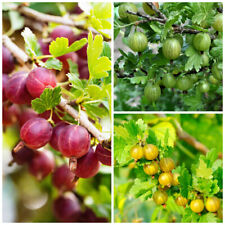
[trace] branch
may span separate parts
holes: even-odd
[[[179,138],[180,139],[186,142],[205,155],[206,155],[209,150],[206,146],[198,141],[192,136],[183,130],[179,122],[175,119],[173,121],[176,127],[177,134]]]
[[[17,11],[22,14],[33,19],[43,22],[51,22],[75,27],[81,30],[86,30],[83,25],[80,25],[75,22],[69,18],[64,17],[56,16],[51,15],[42,13],[32,9],[24,6],[22,5],[15,5],[13,4],[11,8],[11,10],[13,10]]]
[[[152,3],[154,2],[147,2],[147,5],[156,12],[159,16],[161,18],[165,20],[167,20],[167,17]]]
[[[128,12],[129,14],[138,16],[143,18],[146,20],[141,20],[136,22],[136,26],[137,25],[141,23],[145,23],[151,21],[156,21],[162,24],[164,24],[168,21],[167,20],[165,17],[164,19],[156,17],[152,17],[148,15],[144,15],[138,12],[137,13],[129,11],[130,10],[127,10],[127,14]],[[187,33],[196,34],[200,32],[202,31],[200,31],[188,28],[185,28],[181,26],[173,24],[172,26],[175,33]]]
[[[69,114],[76,120],[79,120],[80,124],[86,128],[93,136],[97,138],[100,143],[105,142],[109,142],[108,137],[102,133],[95,127],[93,123],[91,123],[88,119],[88,117],[84,111],[81,111],[80,113],[71,106],[69,105],[68,104],[67,100],[63,98],[61,98],[61,101],[59,105]],[[10,51],[10,52],[15,53],[14,55],[18,61],[19,62],[22,64],[25,64],[29,59],[22,49],[21,49],[15,44],[5,35],[3,35],[3,41],[5,45]]]
[[[5,47],[9,49],[9,50],[17,60],[19,63],[23,65],[28,62],[29,58],[24,52],[23,50],[19,48],[16,44],[15,45],[7,35],[3,35],[2,38],[3,43]]]
[[[206,155],[206,154],[209,150],[206,146],[198,141],[192,136],[183,130],[179,122],[175,119],[173,119],[174,124],[176,129],[177,135],[179,138],[180,139],[184,141],[193,147],[197,150],[205,155]],[[167,117],[164,114],[157,114],[155,115],[162,118]]]

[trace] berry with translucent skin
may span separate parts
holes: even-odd
[[[57,26],[51,33],[50,36],[54,41],[57,37],[61,38],[59,37],[64,37],[68,39],[69,43],[70,46],[76,39],[75,35],[71,27],[63,25],[59,25],[61,26]]]
[[[150,164],[143,165],[145,166],[143,168],[145,173],[149,175],[154,175],[158,172],[159,168],[158,163],[157,162],[153,162]]]
[[[211,44],[211,39],[209,35],[210,34],[204,33],[199,33],[195,35],[193,40],[193,44],[196,50],[201,51],[205,51],[209,49]]]
[[[10,77],[5,88],[5,91],[7,99],[16,104],[30,104],[32,99],[32,97],[28,91],[26,86],[27,78],[27,73],[25,72],[17,72]]]
[[[52,181],[54,186],[58,189],[62,191],[66,191],[73,190],[75,186],[75,183],[73,182],[75,175],[74,173],[70,171],[69,167],[67,165],[63,165],[59,167],[57,167],[52,176]]]
[[[170,173],[164,172],[166,173],[161,173],[158,179],[160,184],[163,186],[167,186],[170,187],[172,183],[173,179],[173,177],[171,173]]]
[[[96,151],[95,152],[99,161],[103,164],[106,165],[111,166],[111,151],[106,149],[100,144],[98,144],[96,148]]]
[[[58,151],[59,151],[59,147],[58,144],[59,138],[64,127],[67,126],[68,126],[68,124],[64,122],[61,122],[57,124],[53,129],[53,131],[51,139],[49,143],[51,146],[53,148]]]
[[[23,148],[22,148],[18,151],[12,151],[12,155],[13,159],[12,162],[16,162],[18,165],[22,165],[31,161],[35,154],[35,151],[26,147],[25,145]]]
[[[55,216],[58,221],[63,222],[76,222],[78,221],[81,214],[82,213],[81,210],[79,202],[75,195],[72,193],[69,192],[61,196],[54,200],[53,207],[53,211]]]
[[[172,60],[176,59],[180,56],[181,50],[181,46],[179,41],[175,38],[168,38],[168,40],[167,38],[163,44],[162,50],[163,54],[167,59]]]
[[[177,173],[175,173],[174,172],[173,177],[172,185],[175,186],[179,185],[179,182],[178,177],[181,175]]]
[[[75,52],[78,54],[79,58],[81,58],[87,60],[87,45],[89,44],[84,45],[81,49],[80,49],[77,51]],[[83,38],[88,38],[88,33],[84,32],[80,34],[76,37],[76,40],[79,40]]]
[[[216,197],[209,197],[206,201],[205,208],[206,206],[207,211],[211,212],[215,212],[218,211],[219,207],[220,209],[220,199],[219,199]]]
[[[147,37],[144,33],[140,32],[137,32],[137,31],[129,35],[128,40],[128,46],[135,52],[142,52],[146,49],[148,45],[148,41]]]
[[[136,160],[141,159],[144,155],[143,149],[140,145],[136,145],[132,147],[130,151],[130,153],[131,157],[135,159]]]
[[[32,97],[37,98],[42,94],[45,88],[52,88],[56,87],[56,78],[53,72],[52,71],[45,68],[39,67],[38,67],[34,69],[29,72],[26,82],[26,86],[29,92]]]
[[[33,118],[39,117],[38,116],[38,115],[34,110],[30,108],[27,108],[23,111],[22,112],[19,117],[19,124],[21,128],[28,120],[29,120]]]
[[[193,85],[192,79],[188,78],[190,77],[183,76],[181,78],[180,76],[177,80],[176,85],[177,88],[183,91],[189,90]]]
[[[155,160],[153,159],[157,158],[158,154],[158,149],[155,145],[149,144],[148,144],[144,146],[143,149],[145,159],[150,160]]]
[[[20,136],[26,146],[32,149],[37,149],[46,145],[50,140],[52,135],[53,129],[51,125],[47,120],[40,118],[33,118],[29,120],[22,126],[22,127],[20,131]]]
[[[161,89],[159,85],[157,84],[148,83],[145,87],[144,91],[144,95],[150,104],[151,103],[156,101],[160,98],[161,94]]]
[[[90,148],[87,154],[77,160],[77,167],[75,171],[75,175],[78,177],[83,178],[89,178],[94,176],[98,173],[100,166],[100,162],[99,162],[96,154],[92,148]]]
[[[41,151],[36,151],[32,159],[29,163],[29,172],[39,180],[41,180],[43,179],[51,173],[54,169],[55,164],[54,159],[52,152],[45,150]]]
[[[166,192],[162,190],[157,190],[159,191],[154,192],[153,197],[154,202],[158,205],[160,205],[165,204],[168,198],[168,196]]]
[[[173,159],[169,158],[162,158],[160,161],[159,166],[160,164],[160,169],[164,172],[168,172],[172,171],[175,167],[175,163],[174,163]]]
[[[190,207],[193,212],[198,213],[202,212],[204,209],[204,203],[202,199],[195,199],[197,200],[192,200],[190,204]]]
[[[120,19],[125,21],[126,20],[130,21],[131,22],[138,20],[138,16],[129,14],[128,12],[127,14],[127,11],[131,11],[132,12],[137,13],[138,10],[135,4],[131,3],[124,3],[120,5],[118,11]]]
[[[5,88],[6,88],[8,80],[9,80],[9,78],[7,74],[3,74],[2,77],[2,98],[3,102],[7,100]]]
[[[57,58],[62,62],[63,66],[63,70],[64,68],[65,72],[69,72],[69,65],[68,60],[69,60],[73,61],[71,62],[77,64],[78,60],[78,57],[76,53],[75,52],[72,52],[68,53]]]
[[[60,135],[58,143],[58,147],[61,153],[66,157],[72,157],[79,158],[83,156],[88,153],[90,145],[90,136],[88,132],[84,127],[75,125],[69,125],[65,127],[64,127]]]
[[[3,104],[2,111],[2,120],[3,126],[7,126],[15,124],[17,122],[20,115],[21,111],[18,105],[14,104],[10,106],[4,105]]]
[[[212,25],[215,30],[221,32],[223,31],[223,14],[220,13],[216,15],[214,19],[214,21]]]
[[[188,198],[187,200],[186,198],[182,196],[178,196],[176,199],[176,204],[180,206],[186,206],[188,202]]]
[[[10,51],[3,45],[2,46],[2,70],[3,68],[2,72],[6,74],[7,74],[11,73],[14,69],[14,60],[12,55]]]

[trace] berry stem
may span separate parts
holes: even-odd
[[[17,152],[22,148],[25,146],[23,141],[19,141],[15,147],[14,147],[12,151]]]
[[[71,171],[75,173],[75,171],[77,167],[77,158],[75,157],[71,157],[69,160],[69,167]]]

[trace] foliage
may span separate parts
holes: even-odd
[[[115,222],[131,222],[137,219],[146,222],[222,222],[218,215],[205,210],[199,215],[191,211],[189,203],[197,197],[202,198],[205,202],[208,197],[216,196],[221,200],[223,195],[222,188],[222,160],[218,158],[222,151],[222,115],[181,115],[168,115],[165,117],[159,117],[152,115],[135,115],[134,114],[115,115],[114,138],[115,181],[115,194],[114,198],[115,210]],[[156,162],[166,157],[170,157],[175,161],[176,167],[171,171],[173,175],[178,174],[179,186],[162,187],[158,182],[159,172],[153,176],[147,175],[142,167],[152,162],[143,158],[136,161],[130,156],[130,149],[138,143],[142,143],[142,145],[151,144],[155,145],[159,150],[159,155]],[[177,122],[181,125],[184,132],[190,133],[192,137],[204,144],[211,150],[205,155],[201,154],[191,145],[182,140],[177,134]],[[165,190],[168,195],[168,199],[165,206],[155,204],[152,200],[153,193],[160,188]],[[176,204],[175,200],[180,195],[188,199],[188,204],[185,208]],[[142,211],[144,208],[149,214],[145,215]],[[213,145],[209,144],[211,140],[215,141]],[[212,132],[211,133],[211,129],[216,129]],[[132,208],[133,204],[136,207]],[[194,132],[191,131],[198,130]]]
[[[212,66],[218,62],[222,63],[223,54],[222,56],[223,43],[222,45],[223,32],[217,32],[212,26],[215,17],[219,12],[222,7],[222,3],[202,3],[174,2],[172,3],[159,3],[159,11],[167,18],[164,19],[157,13],[151,16],[147,15],[142,8],[142,4],[136,4],[139,14],[138,19],[133,22],[125,21],[120,18],[118,12],[118,8],[122,3],[115,4],[114,13],[114,32],[115,46],[119,45],[119,53],[116,57],[114,66],[115,76],[118,78],[115,87],[115,99],[114,103],[116,111],[218,111],[222,110],[222,81],[216,84],[210,83],[209,77],[212,73]],[[169,75],[173,75],[177,79],[181,77],[186,77],[191,78],[191,74],[196,74],[198,78],[187,90],[183,91],[174,86],[173,88],[166,88],[162,81],[163,78]],[[129,38],[133,33],[138,31],[142,33],[148,38],[148,47],[145,51],[138,53],[128,50],[127,46],[133,49],[128,43]],[[211,40],[211,47],[204,51],[209,63],[203,63],[203,52],[196,50],[192,43],[195,36],[198,32],[209,33]],[[179,53],[179,49],[169,50],[170,52],[164,52],[162,47],[165,41],[170,38],[174,38],[178,40],[182,46],[181,53],[179,57],[173,60],[165,58],[169,53],[174,55]],[[148,82],[159,85],[162,93],[160,98],[153,102],[149,102],[144,94],[144,89]],[[202,93],[199,89],[202,81],[207,82],[210,88],[206,93]]]

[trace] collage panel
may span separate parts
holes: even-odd
[[[114,114],[114,223],[121,223],[210,223],[223,222],[223,162],[222,158],[223,152],[223,114]]]
[[[111,64],[112,2],[36,2],[7,2],[1,3],[2,9],[2,113],[2,176],[2,219],[4,223],[29,222],[76,222],[102,222],[107,223],[111,222],[111,174],[112,170],[111,163]]]
[[[114,9],[114,111],[222,111],[223,85],[222,87],[223,67],[223,13],[223,2],[114,2]]]

